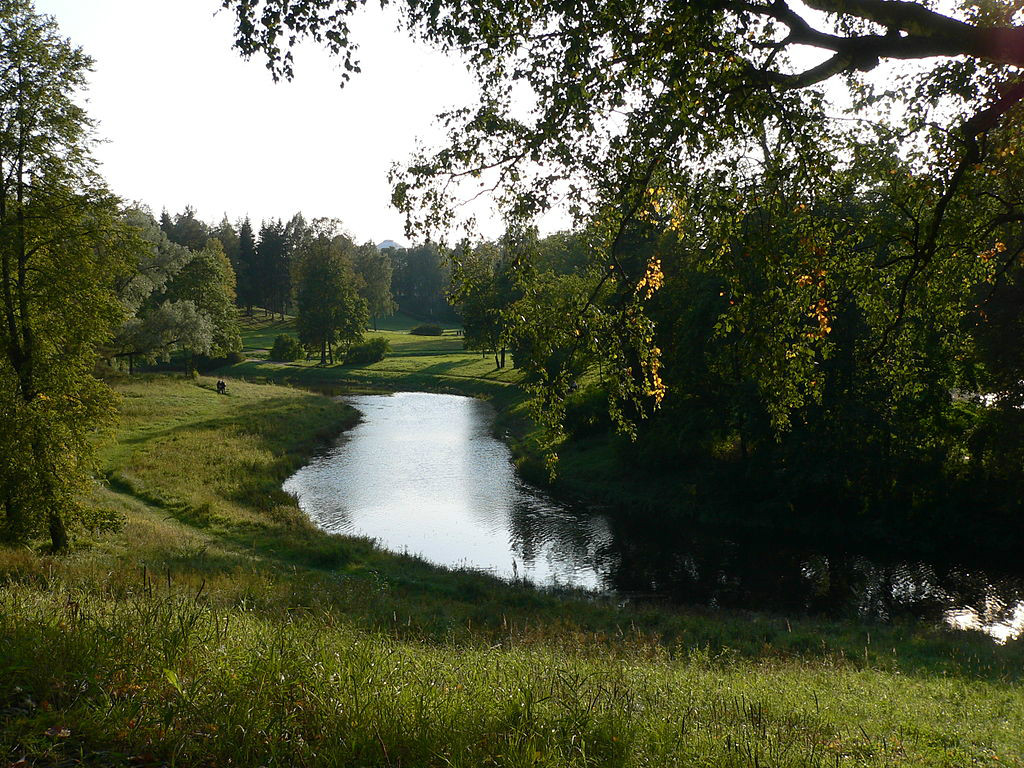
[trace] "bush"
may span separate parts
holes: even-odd
[[[574,392],[566,399],[564,425],[567,432],[576,437],[586,437],[611,432],[613,426],[609,413],[608,399],[607,392],[600,387],[591,385]]]
[[[415,327],[410,332],[410,334],[428,336],[439,336],[443,335],[444,331],[443,327],[439,325],[431,323],[426,323]]]
[[[390,343],[386,337],[373,337],[350,348],[344,356],[344,364],[369,364],[383,359],[390,350]]]
[[[276,338],[268,358],[273,361],[288,362],[300,359],[305,356],[305,352],[299,341],[295,338],[286,334],[280,334]]]

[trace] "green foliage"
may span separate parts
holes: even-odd
[[[236,277],[236,293],[237,291],[237,278],[239,274],[241,265],[240,260],[240,237],[234,226],[225,216],[217,227],[211,231],[210,237],[217,239],[220,243],[231,264]]]
[[[464,343],[467,349],[493,350],[498,361],[498,367],[504,367],[504,351],[510,342],[512,325],[504,313],[518,297],[511,273],[514,265],[509,261],[509,236],[500,244],[484,243],[472,247],[465,243],[452,257],[456,267],[450,301],[457,306],[464,327]]]
[[[200,251],[205,248],[210,237],[214,236],[209,226],[197,218],[195,209],[191,206],[187,206],[183,212],[175,215],[172,222],[171,217],[164,212],[164,218],[161,224],[161,228],[169,241],[192,251]],[[230,243],[225,244],[222,240],[222,247],[227,247]]]
[[[386,337],[378,336],[352,346],[346,352],[343,359],[345,365],[358,364],[367,364],[382,361],[390,351],[390,342]]]
[[[287,334],[279,334],[275,339],[269,354],[269,359],[273,361],[288,362],[301,359],[305,357],[305,351],[297,338]]]
[[[198,314],[207,319],[210,331],[208,338],[190,346],[182,345],[187,351],[219,357],[241,349],[241,341],[235,308],[235,277],[233,269],[219,241],[211,238],[202,250],[196,252],[171,283],[166,294],[169,301],[189,301],[195,306]]]
[[[354,267],[363,282],[359,292],[367,303],[368,309],[376,330],[378,318],[391,316],[397,308],[391,290],[393,267],[389,253],[380,251],[372,242],[355,248],[353,257]]]
[[[393,268],[392,288],[395,299],[400,310],[413,316],[430,319],[446,319],[452,317],[452,311],[448,304],[446,296],[451,277],[450,266],[437,245],[432,242],[404,249],[388,249]]]
[[[279,482],[354,418],[344,405],[297,390],[232,382],[232,397],[218,397],[212,383],[155,377],[124,383],[122,419],[107,461],[113,484],[123,492],[97,491],[96,501],[125,515],[125,530],[56,560],[22,548],[0,548],[0,743],[18,760],[115,764],[146,754],[153,762],[238,765],[383,764],[474,766],[514,761],[542,767],[597,764],[830,765],[853,759],[860,765],[1014,764],[1023,747],[1018,723],[1022,642],[1000,646],[979,635],[920,626],[861,625],[715,611],[709,614],[546,593],[475,574],[445,571],[412,558],[383,553],[367,541],[313,531]]]
[[[60,35],[53,20],[35,13],[30,2],[15,0],[0,5],[0,141],[0,455],[0,538],[23,541],[47,530],[55,550],[68,545],[68,525],[91,522],[80,497],[92,480],[95,430],[109,419],[114,401],[109,389],[92,377],[97,345],[107,340],[122,316],[114,282],[122,278],[138,241],[119,218],[118,203],[93,171],[91,123],[81,107],[80,90],[92,61]]]
[[[193,355],[205,355],[215,358],[226,357],[241,350],[241,340],[235,308],[235,275],[230,262],[217,239],[210,239],[202,250],[197,252],[169,241],[148,212],[135,210],[126,215],[127,222],[138,229],[149,246],[139,251],[135,270],[118,286],[127,319],[107,351],[108,357],[128,358],[130,371],[136,359],[148,362],[168,358],[172,351],[183,350]]]
[[[444,328],[440,325],[429,323],[422,323],[410,329],[409,333],[413,335],[426,336],[440,336],[444,334]]]
[[[408,29],[430,44],[465,55],[481,89],[478,104],[442,115],[448,134],[442,146],[421,151],[393,176],[393,202],[407,214],[411,231],[448,233],[461,200],[492,187],[513,229],[527,226],[557,203],[576,214],[587,257],[574,263],[573,300],[559,301],[544,281],[551,264],[538,252],[521,261],[518,281],[531,300],[506,314],[518,324],[511,334],[534,365],[540,414],[548,414],[554,431],[574,381],[600,365],[613,416],[627,432],[663,401],[662,352],[648,308],[660,284],[656,248],[644,256],[628,242],[645,226],[680,234],[736,296],[717,322],[715,335],[750,334],[755,341],[740,356],[776,430],[789,429],[797,413],[823,397],[815,366],[830,353],[828,311],[810,331],[806,296],[819,290],[827,308],[833,286],[791,285],[801,274],[814,278],[817,261],[852,264],[833,288],[858,294],[840,301],[875,331],[876,354],[890,357],[894,380],[919,367],[913,360],[928,350],[899,338],[910,326],[929,325],[943,356],[965,339],[950,310],[977,296],[977,256],[1004,270],[1023,252],[1020,150],[1023,89],[1016,70],[1024,63],[1024,28],[1013,4],[992,1],[936,11],[932,4],[817,1],[808,8],[783,3],[665,2],[509,4],[503,0],[395,4]],[[237,15],[236,44],[244,53],[264,52],[275,76],[292,76],[291,45],[308,36],[342,55],[351,70],[356,41],[347,24],[358,5],[294,0],[269,3],[222,0]],[[877,219],[876,243],[863,229],[850,233],[851,219],[836,193],[842,187]],[[744,249],[742,235],[785,218],[773,249]],[[824,82],[847,89],[849,113],[833,120]],[[918,59],[919,66],[873,80],[863,75],[880,63]],[[789,52],[803,45],[820,49],[821,63],[804,70]],[[566,309],[564,333],[529,303]],[[943,322],[932,323],[922,315],[923,297],[935,302]],[[515,97],[525,87],[535,98],[525,115]],[[780,216],[801,206],[805,216]]]
[[[327,365],[329,355],[333,362],[334,345],[340,344],[345,348],[360,341],[368,320],[367,302],[358,294],[359,283],[351,262],[352,243],[348,238],[337,233],[337,222],[317,219],[305,232],[297,248],[296,291],[297,324],[300,341],[307,346],[321,349],[321,364]]]
[[[256,243],[255,237],[250,220],[246,218],[242,223],[239,230],[238,261],[237,272],[237,294],[239,305],[245,307],[251,311],[253,306],[259,302],[260,294],[258,288],[258,267]]]
[[[255,256],[255,267],[252,272],[255,302],[271,312],[280,312],[283,316],[291,300],[292,252],[294,244],[291,240],[285,224],[280,219],[263,222],[259,234],[259,238]]]

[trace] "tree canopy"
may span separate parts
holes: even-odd
[[[410,33],[444,50],[461,53],[481,85],[479,103],[441,115],[448,132],[444,145],[421,153],[394,173],[394,202],[406,212],[410,231],[444,232],[461,200],[494,189],[511,224],[521,227],[555,204],[568,207],[586,234],[590,285],[564,307],[568,325],[544,387],[554,401],[565,399],[584,364],[576,358],[587,348],[604,350],[614,400],[658,403],[663,397],[661,357],[648,307],[663,280],[656,248],[642,258],[626,244],[648,224],[686,235],[703,253],[703,267],[719,269],[737,289],[756,269],[773,269],[776,300],[760,296],[761,284],[736,292],[719,333],[738,327],[772,327],[777,332],[754,334],[762,347],[750,357],[784,362],[759,365],[761,393],[776,400],[776,424],[789,423],[787,412],[820,395],[812,361],[827,351],[837,305],[823,294],[804,307],[809,280],[832,291],[818,276],[865,248],[847,236],[836,193],[845,185],[847,192],[888,208],[883,224],[892,238],[855,276],[858,287],[886,286],[873,294],[879,332],[874,354],[898,358],[917,293],[945,285],[945,295],[971,296],[977,283],[962,276],[979,259],[1007,273],[1024,247],[1019,151],[1024,33],[1017,5],[996,0],[962,3],[944,13],[925,3],[890,0],[814,0],[804,3],[721,0],[634,0],[602,2],[476,0],[425,3],[393,1]],[[245,54],[264,54],[274,77],[294,76],[293,43],[310,37],[341,56],[346,78],[358,70],[357,45],[348,23],[360,3],[301,0],[221,1],[237,15],[236,46]],[[754,211],[781,210],[784,205],[808,215],[780,243],[782,262],[751,265],[736,237],[756,226]],[[529,258],[516,263],[523,282],[532,280]],[[801,327],[810,310],[820,331],[808,335]]]
[[[355,248],[350,238],[338,232],[338,221],[319,219],[304,228],[302,238],[296,245],[295,285],[296,323],[300,341],[309,348],[319,350],[322,364],[333,363],[336,344],[344,352],[353,344],[361,341],[369,319],[367,301],[359,295],[361,281],[354,269],[352,259]]]
[[[98,344],[107,340],[122,315],[114,280],[129,268],[129,256],[138,245],[131,229],[120,220],[119,204],[96,173],[90,152],[93,143],[91,123],[77,100],[92,61],[60,35],[52,19],[35,13],[29,1],[11,0],[0,4],[0,314],[0,509],[0,537],[19,540],[47,531],[55,550],[67,545],[69,524],[90,517],[81,497],[92,474],[93,430],[109,416],[113,402],[109,390],[91,375]]]

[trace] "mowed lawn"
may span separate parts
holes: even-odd
[[[496,369],[493,355],[465,350],[458,324],[438,323],[445,329],[442,336],[419,336],[409,332],[423,322],[401,314],[378,321],[378,330],[368,330],[364,338],[383,337],[390,343],[391,351],[384,360],[370,364],[321,366],[318,358],[285,363],[271,361],[267,358],[276,336],[283,333],[297,336],[293,319],[265,318],[258,309],[253,317],[242,316],[243,337],[245,361],[222,369],[218,372],[229,377],[326,386],[336,385],[349,391],[371,391],[407,389],[425,391],[450,391],[473,395],[499,395],[503,389],[516,386],[521,379],[521,373],[514,368],[509,355],[505,369]]]

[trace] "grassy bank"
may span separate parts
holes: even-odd
[[[244,361],[218,370],[218,374],[249,381],[284,383],[329,392],[358,394],[403,391],[443,392],[485,398],[494,404],[498,414],[496,430],[510,446],[520,471],[526,478],[566,499],[584,499],[612,505],[657,505],[657,494],[645,483],[633,483],[621,472],[621,441],[613,434],[604,433],[565,444],[559,451],[559,473],[553,485],[540,446],[541,436],[529,416],[525,395],[520,386],[523,373],[515,368],[511,356],[505,369],[497,370],[492,356],[464,349],[458,326],[445,323],[442,336],[418,336],[409,332],[421,322],[402,313],[380,321],[378,331],[367,331],[367,337],[381,336],[387,339],[392,350],[384,360],[372,364],[320,366],[318,359],[281,363],[270,361],[267,356],[278,334],[298,335],[293,319],[267,318],[259,309],[253,316],[241,315]]]
[[[111,487],[97,490],[95,502],[117,510],[125,520],[121,532],[82,538],[70,555],[54,559],[31,549],[0,549],[0,760],[41,765],[375,765],[387,766],[744,765],[1020,765],[1024,746],[1023,643],[997,646],[982,636],[922,626],[869,626],[758,616],[622,607],[597,600],[554,595],[470,573],[454,573],[379,551],[366,541],[322,534],[311,527],[279,487],[282,479],[354,416],[346,407],[298,389],[232,382],[229,396],[217,396],[211,382],[156,377],[122,383],[123,418],[106,455]]]
[[[520,372],[510,367],[497,371],[492,357],[463,349],[463,339],[455,325],[447,325],[442,336],[419,336],[409,332],[420,322],[403,314],[381,321],[378,331],[368,331],[366,337],[385,337],[392,351],[385,359],[372,364],[321,366],[318,359],[282,363],[270,361],[267,356],[277,334],[297,335],[292,320],[269,320],[256,316],[242,318],[245,361],[220,370],[224,375],[237,378],[335,389],[348,392],[388,392],[401,390],[447,392],[492,398],[504,404],[521,397],[518,387]]]

